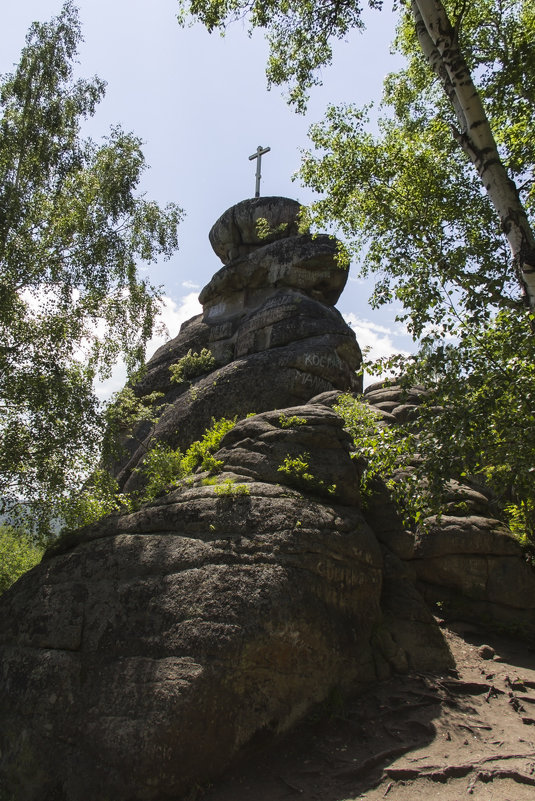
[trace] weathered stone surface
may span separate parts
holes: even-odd
[[[285,411],[277,410],[240,421],[224,438],[216,457],[224,462],[226,468],[244,476],[273,483],[282,483],[352,506],[360,506],[359,476],[356,462],[350,458],[351,440],[342,427],[342,420],[333,412],[324,406],[308,404]],[[308,471],[310,478],[301,478],[297,475],[288,474],[280,469],[288,459],[312,460],[311,454],[321,454],[321,458],[314,459]]]
[[[493,507],[491,498],[475,488],[451,479],[446,490],[445,505],[444,511],[448,514],[456,516],[465,515],[472,515],[484,517],[492,517]]]
[[[507,555],[522,556],[522,550],[519,544],[512,536],[509,530],[500,521],[484,517],[472,515],[464,517],[443,515],[439,518],[434,517],[426,519],[424,527],[417,530],[415,538],[414,555],[415,559],[427,559],[452,554],[481,554],[503,556]]]
[[[531,610],[535,608],[535,577],[533,569],[520,557],[506,556],[487,556],[483,554],[457,554],[453,553],[439,557],[429,558],[415,564],[417,577],[423,582],[455,591],[465,600],[477,600],[518,609]]]
[[[435,589],[432,594],[437,598],[441,589],[456,594],[467,602],[484,601],[492,611],[492,616],[501,617],[496,607],[502,607],[502,618],[505,612],[504,607],[516,610],[535,610],[535,571],[526,561],[523,550],[504,525],[495,520],[476,516],[460,517],[443,516],[441,523],[436,524],[426,533],[417,533],[414,549],[414,567],[417,578],[428,588],[432,585]],[[526,619],[525,623],[533,629],[535,621]]]
[[[300,205],[280,198],[266,198],[242,203],[225,213],[213,229],[212,239],[220,244],[239,240],[246,244],[249,255],[236,258],[215,274],[200,296],[204,314],[185,323],[178,335],[154,354],[133,390],[141,398],[155,391],[164,394],[154,413],[159,419],[156,426],[144,421],[121,442],[123,453],[111,468],[122,490],[131,491],[139,489],[144,480],[138,469],[148,449],[158,440],[175,447],[186,448],[203,434],[214,418],[239,416],[306,402],[314,395],[335,390],[358,391],[362,388],[358,373],[362,358],[354,333],[333,305],[347,281],[347,272],[338,267],[335,260],[337,242],[329,236],[297,235],[294,229]],[[216,365],[208,374],[193,376],[179,384],[172,383],[170,368],[189,352],[200,353],[204,347],[209,349]],[[257,238],[254,222],[263,216],[277,233],[265,240]]]
[[[154,429],[146,432],[141,427],[136,434],[137,442],[125,461],[119,465],[116,474],[119,485],[129,491],[140,486],[141,475],[133,472],[140,464],[152,438],[168,443],[173,447],[185,448],[193,441],[200,438],[214,418],[244,416],[281,406],[301,404],[320,392],[336,389],[345,390],[358,385],[358,379],[346,360],[337,355],[352,347],[351,339],[345,336],[327,335],[305,339],[274,350],[251,354],[215,370],[208,375],[181,386],[181,392],[174,390],[165,399],[170,405],[162,414]]]
[[[177,387],[171,383],[171,374],[169,368],[190,351],[200,353],[203,348],[210,348],[211,327],[204,323],[201,315],[197,315],[184,323],[181,327],[179,334],[159,348],[146,364],[143,374],[136,384],[136,391],[139,396],[149,394],[154,391],[162,392],[170,397],[169,393],[173,391],[178,394]]]
[[[417,388],[406,388],[399,385],[391,385],[381,386],[373,385],[375,388],[368,387],[364,393],[367,401],[371,404],[390,402],[394,402],[398,405],[407,403],[418,404],[424,399],[427,393],[423,389]]]
[[[201,293],[205,312],[184,324],[178,336],[156,352],[134,389],[140,398],[158,390],[164,395],[157,423],[136,428],[115,471],[122,490],[135,490],[143,480],[138,470],[148,448],[157,440],[184,449],[201,436],[214,418],[239,418],[214,456],[222,465],[219,475],[198,472],[130,515],[109,518],[64,536],[47,554],[46,559],[0,599],[0,800],[18,801],[159,801],[189,797],[195,787],[216,777],[255,736],[283,731],[336,688],[353,695],[372,681],[410,670],[446,670],[452,659],[431,610],[436,602],[465,618],[518,626],[529,636],[535,636],[535,573],[508,530],[494,518],[485,493],[452,480],[444,513],[416,531],[408,530],[383,481],[376,479],[362,509],[359,488],[363,459],[353,459],[353,445],[332,408],[342,391],[360,391],[360,351],[353,334],[333,305],[346,279],[334,262],[333,240],[298,236],[294,227],[298,205],[265,198],[228,211],[215,226],[214,248],[230,261]],[[381,383],[368,388],[365,397],[387,426],[416,414],[426,391]],[[169,368],[190,351],[198,352],[209,347],[216,367],[176,385],[171,381]],[[274,241],[258,240],[255,220],[266,217]]]
[[[352,691],[375,677],[371,640],[372,629],[380,618],[381,556],[377,541],[356,506],[334,505],[328,494],[307,486],[307,492],[257,481],[247,481],[248,494],[218,495],[214,486],[201,486],[180,488],[134,514],[108,520],[67,537],[49,554],[49,558],[4,596],[1,622],[3,711],[0,735],[5,786],[19,798],[31,801],[52,798],[84,801],[88,798],[123,800],[177,797],[196,782],[216,775],[244,743],[260,730],[282,731],[336,686]],[[245,454],[262,454],[262,441],[270,448],[283,434],[274,412],[244,421],[217,456],[227,455],[228,469],[220,478],[241,480],[252,468]],[[310,452],[310,470],[321,480],[324,445],[339,441],[338,458],[343,461],[341,424],[327,407],[309,406],[307,424],[295,429]],[[268,458],[255,466],[256,474],[274,475]],[[305,413],[300,407],[285,411],[288,419]],[[242,458],[232,459],[233,448]]]
[[[427,530],[417,530],[414,546],[414,560],[412,564],[419,584],[428,600],[444,603],[456,610],[456,614],[467,619],[517,627],[529,638],[535,637],[535,571],[526,561],[524,552],[509,530],[497,520],[476,515],[458,516],[444,515],[439,519],[429,519]]]
[[[209,234],[210,242],[215,252],[225,264],[240,256],[246,255],[254,249],[277,239],[293,236],[298,233],[298,221],[300,205],[297,201],[282,197],[262,197],[243,201],[231,207],[216,221]],[[258,220],[265,220],[269,229],[267,236],[259,235]]]
[[[383,548],[383,586],[381,604],[383,615],[383,627],[387,629],[393,642],[403,654],[408,669],[427,671],[441,671],[453,667],[451,656],[434,618],[414,584],[414,579],[410,567],[387,548]]]
[[[204,308],[204,320],[209,322],[242,314],[245,308],[257,306],[274,292],[282,287],[298,289],[304,294],[328,305],[336,303],[347,281],[347,271],[336,263],[337,241],[328,235],[300,235],[265,245],[249,255],[233,261],[219,270],[200,294],[199,299]]]

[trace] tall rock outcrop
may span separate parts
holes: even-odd
[[[351,694],[394,672],[447,669],[451,657],[423,594],[435,601],[440,587],[456,587],[452,565],[468,546],[460,534],[447,551],[443,521],[431,541],[405,529],[382,487],[364,511],[359,494],[359,462],[352,458],[352,443],[332,405],[341,391],[359,391],[360,352],[352,332],[334,307],[347,277],[337,265],[335,241],[297,233],[298,204],[285,199],[265,198],[242,202],[226,212],[211,230],[211,242],[225,264],[202,292],[203,314],[184,324],[178,336],[154,354],[134,391],[142,399],[156,390],[164,394],[157,424],[141,424],[124,443],[127,454],[113,468],[123,489],[136,489],[146,449],[156,440],[185,448],[201,436],[213,417],[238,417],[214,455],[222,470],[215,476],[199,470],[135,512],[107,519],[64,536],[47,553],[42,563],[20,579],[0,600],[0,799],[19,801],[179,801],[198,783],[212,780],[255,737],[276,736],[335,690]],[[205,372],[173,385],[170,366],[206,347],[215,361]],[[519,566],[522,553],[507,532],[494,530],[480,541],[491,542]],[[479,584],[476,601],[508,605],[510,598],[488,598]],[[399,393],[386,402],[370,394],[370,402],[410,406]],[[535,582],[530,572],[524,576],[526,598]],[[439,564],[440,581],[433,582],[430,565]],[[385,421],[396,418],[384,409]]]
[[[298,234],[299,203],[285,198],[258,198],[237,204],[222,215],[210,232],[210,242],[224,264],[200,294],[203,313],[185,324],[177,337],[159,349],[148,363],[145,375],[135,388],[138,396],[143,397],[156,390],[164,393],[163,403],[168,405],[153,431],[148,425],[141,426],[127,444],[128,456],[115,466],[115,473],[122,488],[128,491],[138,486],[138,476],[134,473],[149,446],[149,437],[183,448],[202,435],[212,418],[231,417],[299,404],[322,392],[333,390],[358,390],[362,384],[356,374],[361,362],[361,353],[354,334],[334,307],[347,281],[347,272],[336,263],[337,241],[325,235]],[[177,385],[172,383],[170,368],[189,352],[200,353],[203,348],[210,350],[215,360],[215,369]],[[264,236],[257,235],[259,219],[263,225]]]

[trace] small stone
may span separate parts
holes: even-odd
[[[495,652],[493,648],[486,644],[482,644],[478,649],[478,654],[482,659],[487,660],[492,660],[495,656]]]

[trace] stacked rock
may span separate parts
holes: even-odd
[[[201,294],[204,313],[184,324],[178,336],[155,354],[134,390],[139,397],[163,392],[158,423],[141,425],[125,443],[129,453],[116,470],[125,490],[135,488],[136,468],[154,440],[185,447],[201,436],[213,417],[239,417],[213,456],[222,471],[213,476],[199,471],[132,513],[107,517],[64,536],[0,600],[0,797],[17,801],[156,801],[191,797],[257,738],[274,737],[333,694],[351,694],[398,671],[444,671],[452,666],[449,650],[431,609],[460,600],[466,615],[507,625],[518,620],[531,636],[535,630],[535,574],[517,541],[491,514],[485,496],[453,481],[447,513],[427,521],[426,529],[407,529],[384,481],[378,480],[364,507],[359,492],[361,463],[353,458],[354,445],[333,406],[341,390],[359,390],[360,352],[353,333],[334,308],[347,276],[337,265],[335,240],[298,233],[299,204],[280,198],[247,200],[226,212],[211,230],[212,245],[225,263]],[[390,426],[417,415],[423,389],[376,385],[364,396]],[[186,356],[209,348],[211,357],[196,361],[201,371],[173,384],[170,368]]]
[[[224,264],[199,295],[204,312],[183,325],[178,336],[158,350],[148,363],[145,375],[134,389],[140,398],[156,390],[165,394],[162,402],[167,405],[150,437],[181,449],[199,438],[214,418],[239,416],[304,403],[317,394],[331,390],[359,391],[362,381],[357,374],[362,358],[354,333],[334,307],[347,281],[347,272],[337,264],[338,242],[330,236],[298,233],[300,206],[296,201],[279,197],[246,199],[226,211],[214,225],[209,236],[213,248]],[[139,476],[134,471],[147,451],[149,428],[142,425],[125,444],[128,456],[116,465],[114,471],[121,487],[128,491],[137,487]],[[170,368],[189,352],[199,353],[208,348],[216,363],[212,370],[176,385],[172,383]]]

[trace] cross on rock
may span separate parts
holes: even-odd
[[[255,197],[259,197],[260,195],[261,164],[261,159],[264,154],[270,151],[270,147],[263,148],[262,146],[258,146],[256,152],[250,156],[249,155],[249,160],[257,159],[256,178]]]

